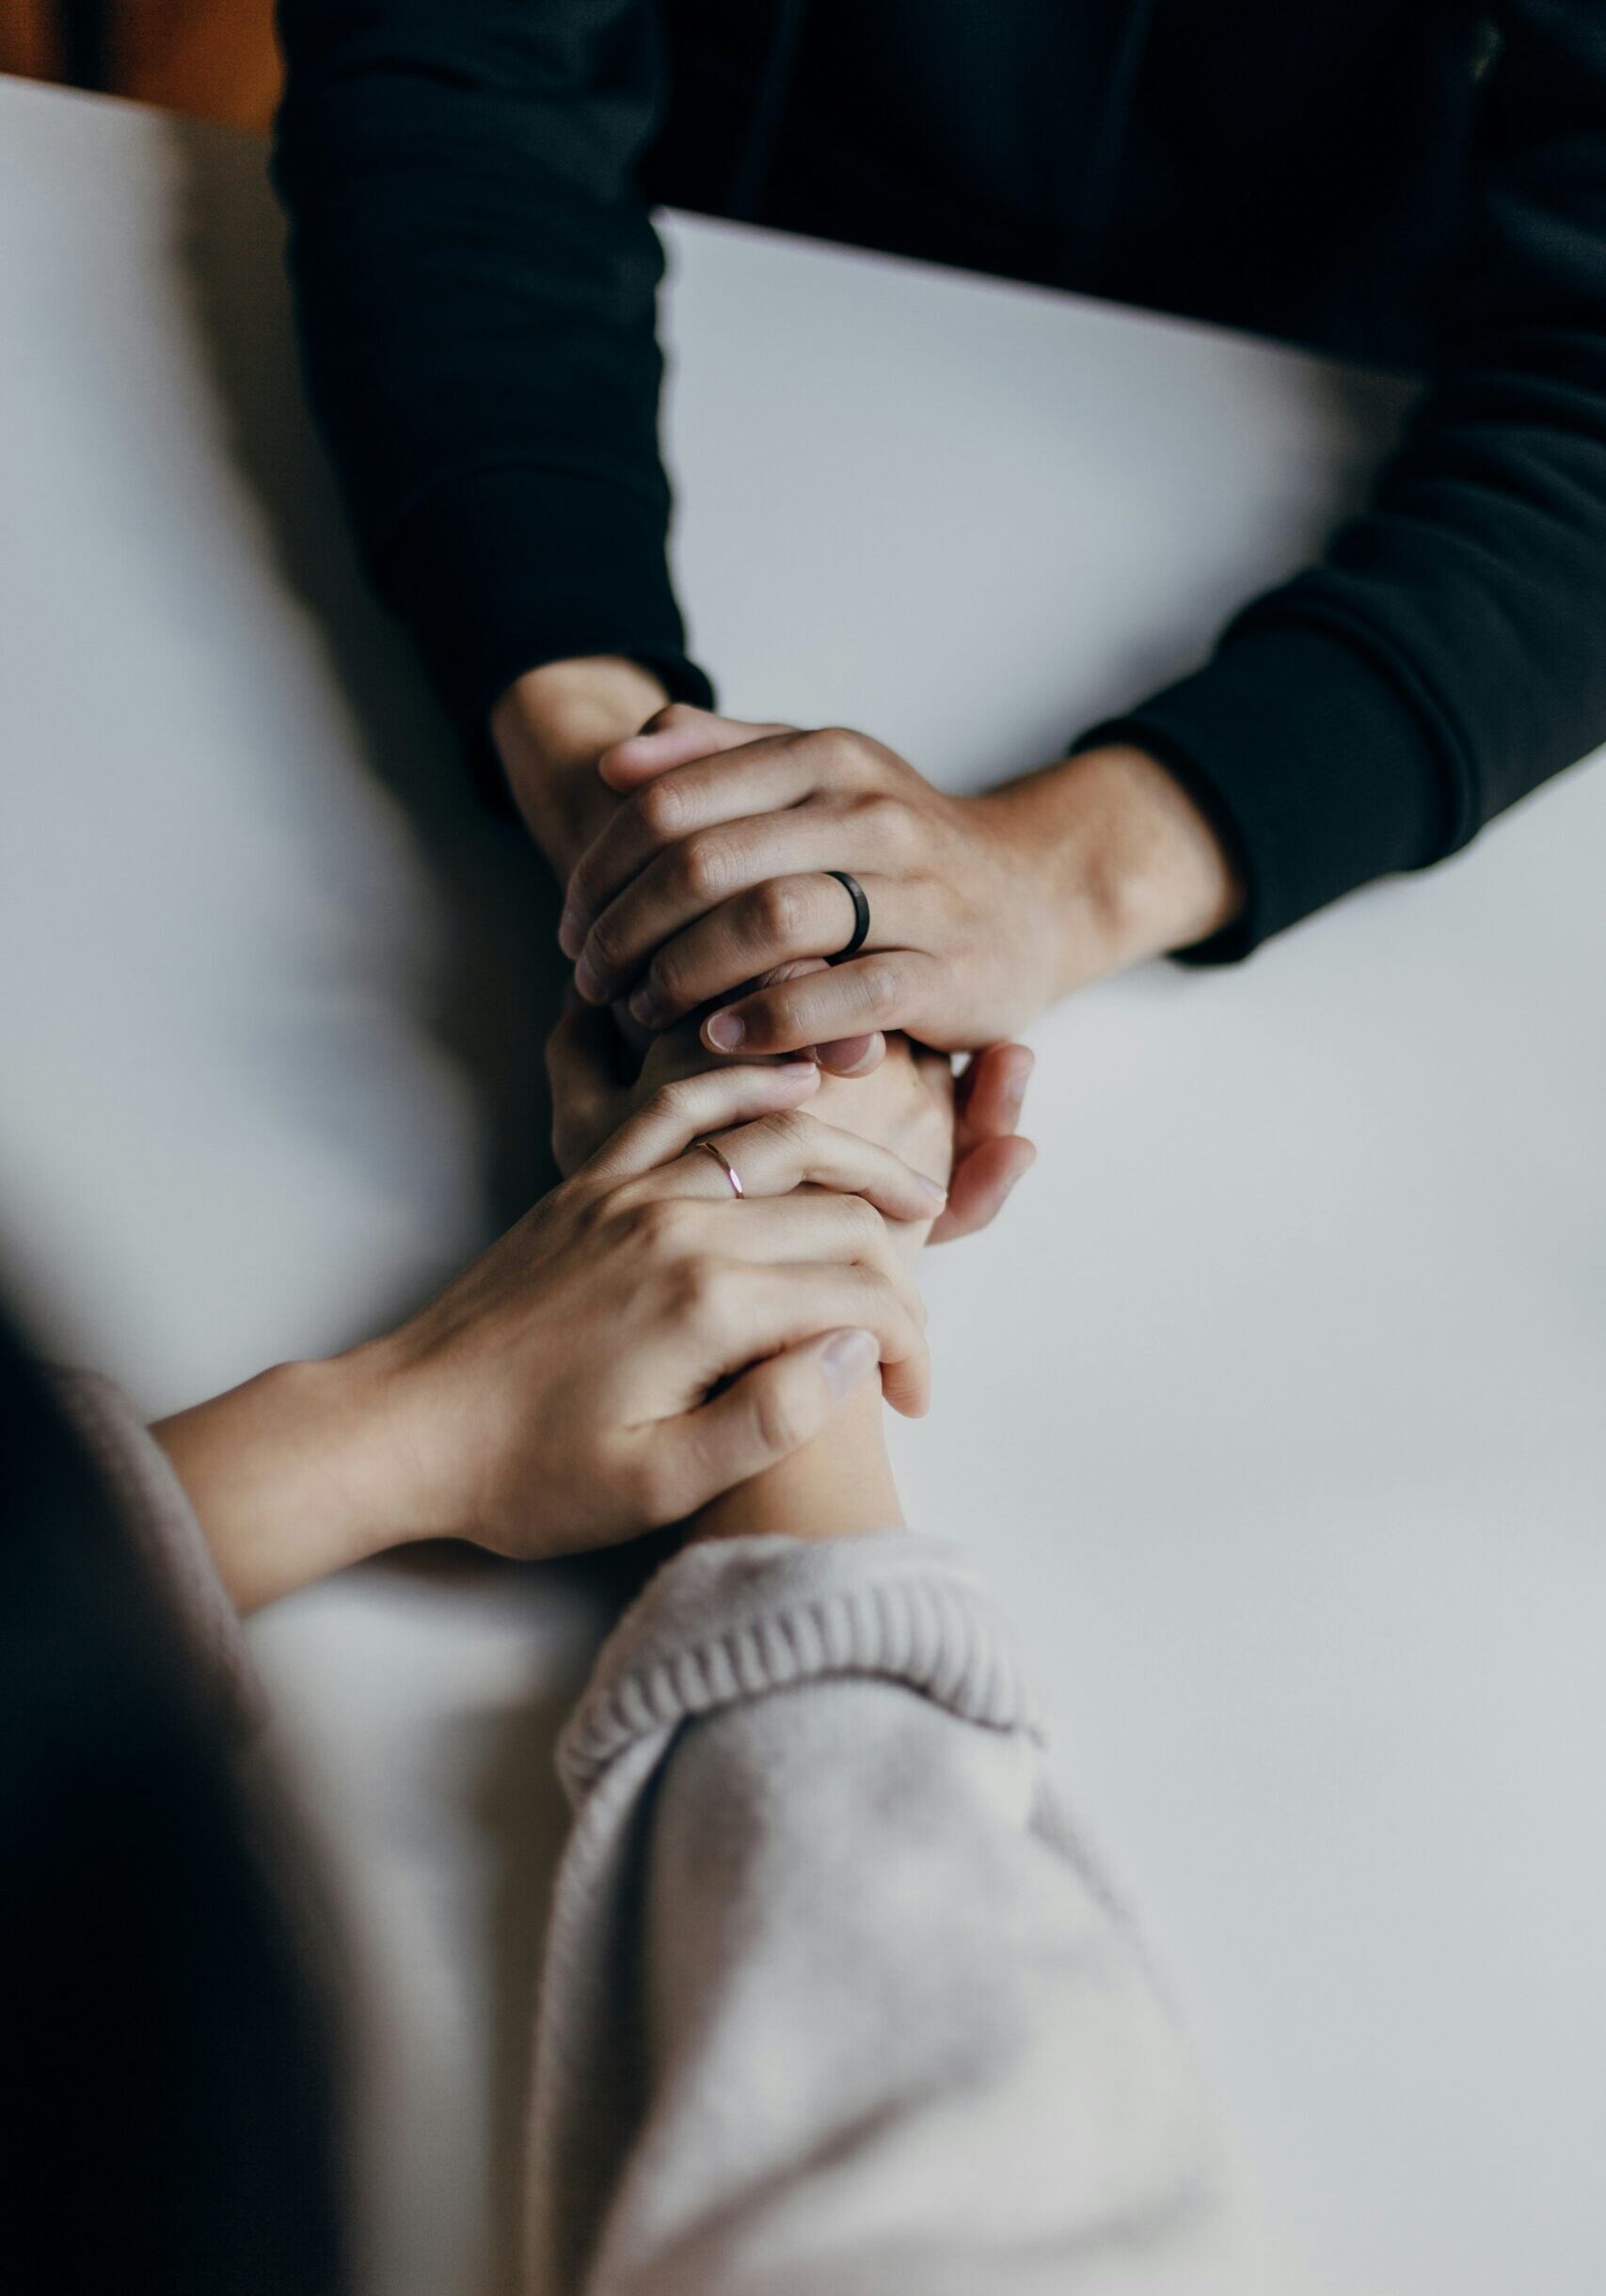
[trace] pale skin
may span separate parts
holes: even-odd
[[[879,1430],[882,1393],[900,1411],[923,1411],[930,1387],[923,1310],[898,1232],[924,1232],[946,1203],[945,1182],[887,1145],[811,1113],[823,1081],[813,1064],[726,1067],[657,1085],[577,1171],[438,1296],[395,1331],[326,1361],[282,1365],[153,1429],[191,1496],[232,1599],[246,1611],[383,1549],[449,1534],[520,1558],[570,1553],[692,1518],[739,1484],[755,1487],[749,1528],[763,1528],[767,1470],[803,1451],[859,1390],[853,1443]],[[553,1048],[558,1082],[600,1107],[582,1045],[570,1035]],[[723,1168],[694,1144],[712,1137],[739,1169],[747,1194],[736,1202]],[[945,1172],[952,1124],[928,1127],[917,1143]],[[871,1482],[868,1451],[861,1497],[893,1522],[897,1504]],[[813,1529],[838,1528],[842,1506],[822,1489]],[[899,1063],[888,1061],[888,1084],[859,1105],[890,1106]]]
[[[903,1518],[885,1444],[882,1400],[871,1382],[849,1395],[818,1437],[709,1504],[689,1525],[689,1536],[700,1539],[772,1532],[820,1539],[902,1526]],[[840,1127],[863,1132],[918,1168],[935,1174],[950,1166],[955,1149],[957,1095],[949,1061],[898,1037],[869,1076],[849,1080],[826,1075],[810,1112]],[[571,1063],[566,1117],[558,1136],[559,1160],[581,1158],[665,1079],[696,1073],[708,1057],[690,1025],[660,1037],[634,1084],[608,1083],[607,1045],[612,1027],[604,1015],[580,1011],[564,1020],[559,1040],[581,1055]],[[934,1223],[924,1216],[888,1222],[898,1250],[912,1268],[946,1213]],[[1028,1141],[1010,1143],[1024,1169],[1034,1153]],[[994,1047],[997,1056],[1026,1057],[1023,1047]]]
[[[665,1037],[636,1081],[620,1084],[608,1056],[611,1023],[581,1009],[560,1025],[548,1051],[555,1087],[571,1112],[559,1148],[572,1176],[437,1297],[395,1331],[326,1361],[282,1365],[153,1429],[190,1495],[231,1597],[244,1612],[383,1550],[446,1534],[530,1560],[569,1553],[676,1521],[693,1540],[771,1530],[821,1539],[902,1524],[883,1437],[883,1398],[906,1413],[925,1409],[930,1377],[913,1266],[943,1209],[955,1136],[955,1094],[948,1061],[898,1041],[870,1080],[835,1081],[811,1064],[708,1066],[692,1030]],[[696,1142],[715,1140],[742,1177],[743,1197]]]

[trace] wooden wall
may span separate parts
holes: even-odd
[[[0,71],[100,87],[193,115],[261,129],[268,125],[277,97],[279,71],[273,32],[273,0],[0,0]]]

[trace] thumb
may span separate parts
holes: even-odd
[[[598,760],[598,772],[605,784],[618,792],[631,791],[672,768],[712,754],[745,746],[755,739],[786,731],[784,726],[736,720],[688,704],[672,704],[650,720],[644,729],[603,751]]]
[[[817,1336],[753,1367],[681,1423],[697,1451],[692,1478],[701,1488],[700,1506],[796,1452],[824,1429],[837,1403],[876,1370],[880,1350],[874,1335],[863,1329],[846,1329]]]
[[[950,1178],[948,1201],[930,1231],[929,1243],[946,1243],[987,1227],[1001,1210],[1008,1196],[1035,1161],[1035,1145],[1017,1135],[988,1138],[958,1153]]]

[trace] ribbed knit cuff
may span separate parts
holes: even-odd
[[[936,1541],[888,1531],[825,1542],[765,1535],[692,1545],[657,1574],[611,1636],[560,1745],[559,1764],[565,1786],[577,1805],[628,1747],[716,1709],[828,1675],[895,1679],[973,1724],[1042,1736],[1040,1716],[1010,1628],[955,1550]]]
[[[1365,882],[1438,860],[1466,833],[1454,815],[1440,735],[1426,701],[1412,691],[1407,675],[1337,629],[1302,618],[1241,624],[1202,670],[1076,738],[1075,750],[1121,741],[1146,750],[1177,777],[1211,820],[1241,873],[1248,895],[1241,916],[1223,931],[1180,955],[1197,964],[1242,958],[1269,937]]]
[[[684,652],[684,628],[673,592],[665,555],[667,503],[589,476],[514,467],[479,472],[437,487],[415,507],[375,554],[377,579],[386,597],[409,625],[449,709],[469,733],[479,733],[496,702],[518,675],[548,661],[614,654],[635,659],[660,676],[672,698],[712,706],[712,686]]]

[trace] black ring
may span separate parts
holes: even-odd
[[[830,870],[825,873],[844,887],[852,901],[854,909],[854,924],[851,935],[843,948],[828,960],[834,964],[841,963],[855,955],[867,940],[870,926],[869,904],[862,887],[854,877],[844,871]]]

